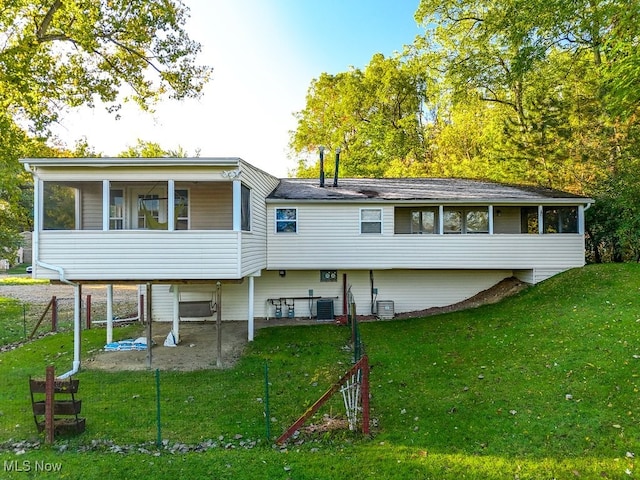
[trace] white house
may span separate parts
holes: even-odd
[[[355,303],[358,315],[407,312],[459,302],[512,275],[534,284],[562,271],[584,265],[584,211],[593,200],[554,190],[457,179],[337,179],[327,184],[313,179],[278,179],[237,158],[40,158],[21,160],[25,168],[34,175],[35,195],[33,250],[34,277],[74,284],[139,284],[152,291],[152,319],[158,321],[173,321],[177,333],[181,316],[211,313],[195,311],[221,291],[221,319],[248,321],[249,341],[253,338],[254,317],[321,317],[345,314],[347,301]],[[179,309],[190,302],[200,302],[189,312]]]

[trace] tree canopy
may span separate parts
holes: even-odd
[[[340,175],[348,176],[452,176],[541,185],[601,197],[588,214],[594,226],[592,244],[610,258],[637,258],[637,215],[640,199],[634,186],[639,180],[631,167],[640,154],[639,120],[640,94],[640,59],[638,49],[640,26],[640,0],[459,0],[455,1],[421,0],[415,14],[416,21],[425,28],[425,34],[390,59],[376,54],[364,69],[354,69],[335,75],[324,74],[311,82],[305,108],[297,114],[298,126],[291,134],[290,148],[299,157],[298,176],[314,175],[318,171],[315,151],[319,145],[342,149]],[[615,225],[604,226],[601,219],[615,217]],[[605,237],[614,231],[615,239]]]

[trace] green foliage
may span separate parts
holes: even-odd
[[[58,439],[52,448],[42,447],[19,456],[11,452],[0,453],[0,461],[61,462],[65,478],[101,478],[107,470],[111,478],[242,478],[439,478],[443,479],[627,478],[636,474],[637,439],[640,434],[637,367],[639,344],[637,298],[640,288],[640,266],[631,264],[589,266],[561,274],[500,303],[466,311],[424,318],[360,324],[371,365],[371,401],[374,426],[370,440],[345,432],[315,437],[303,435],[285,449],[274,448],[264,438],[264,363],[269,362],[272,434],[282,432],[350,366],[350,353],[344,350],[350,330],[330,325],[262,329],[234,369],[191,372],[161,372],[163,432],[170,445],[180,442],[192,445],[212,438],[218,445],[201,453],[172,453],[155,449],[154,371],[102,372],[85,369],[78,375],[88,431],[76,438]],[[0,354],[0,411],[0,441],[38,438],[28,411],[28,374],[41,376],[46,364],[54,362],[59,372],[71,365],[72,335],[49,336],[16,350]],[[83,331],[83,350],[88,356],[104,342],[103,330]],[[123,446],[133,444],[135,453],[115,454],[106,447],[80,453],[83,448],[107,440]],[[340,397],[317,414],[344,415]],[[119,339],[134,336],[137,326],[116,332]],[[26,473],[5,472],[4,478],[22,478]]]
[[[76,1],[64,2],[57,0],[46,5],[30,0],[18,0],[5,5],[0,16],[0,31],[6,32],[0,56],[0,98],[13,117],[29,121],[36,131],[41,131],[50,123],[60,119],[60,106],[94,105],[97,98],[118,110],[120,97],[134,101],[143,108],[147,108],[165,93],[175,98],[198,96],[209,75],[209,68],[196,65],[195,58],[201,46],[189,38],[184,29],[189,10],[181,2],[136,0],[132,1],[96,2]],[[149,71],[154,71],[155,77],[149,76]]]
[[[386,175],[388,163],[396,161],[407,163],[424,161],[427,145],[422,132],[427,113],[423,111],[429,81],[428,74],[421,64],[422,60],[409,51],[388,58],[376,53],[364,70],[356,69],[335,75],[323,74],[312,82],[307,98],[307,104],[304,110],[298,113],[298,128],[291,136],[291,146],[295,151],[314,155],[319,146],[341,149],[340,163],[341,175],[378,177]],[[310,176],[317,167],[307,167],[303,161],[297,171],[298,176]]]
[[[640,162],[636,159],[632,159],[623,165],[606,181],[602,183],[596,196],[596,203],[586,212],[587,216],[588,251],[592,261],[598,262],[605,261],[614,261],[618,262],[628,260],[640,262]]]
[[[640,2],[545,0],[516,0],[443,2],[434,0],[421,0],[414,18],[425,27],[425,35],[399,55],[386,59],[376,54],[364,70],[355,70],[335,75],[323,75],[310,86],[306,108],[299,113],[298,129],[292,134],[291,147],[301,157],[297,175],[312,176],[318,171],[316,155],[308,156],[320,145],[341,146],[345,154],[342,174],[353,176],[450,176],[491,179],[507,182],[543,185],[590,196],[606,187],[606,182],[631,158],[638,155],[637,37]]]
[[[129,158],[158,158],[165,157],[184,158],[188,156],[188,154],[181,146],[174,150],[167,150],[161,147],[160,144],[152,142],[148,142],[138,139],[135,146],[130,146],[124,151],[118,154],[118,157]]]

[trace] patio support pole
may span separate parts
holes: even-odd
[[[74,288],[74,350],[73,371],[77,372],[80,366],[81,346],[81,286],[75,283]]]
[[[180,319],[179,310],[179,286],[174,284],[173,289],[173,332],[176,344],[180,343],[179,328],[179,323]]]
[[[146,297],[147,325],[147,353],[146,357],[147,363],[147,367],[151,369],[152,363],[152,284],[147,282]]]
[[[106,323],[107,327],[106,336],[106,340],[107,344],[113,342],[113,285],[109,284],[107,287],[107,306],[106,304],[107,310],[106,314],[107,316]]]
[[[218,368],[222,368],[222,348],[221,325],[221,283],[217,281],[216,288],[216,315],[217,345],[217,359],[216,364]]]
[[[254,341],[254,277],[249,275],[248,294],[248,341]]]

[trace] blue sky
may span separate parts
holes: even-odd
[[[366,66],[373,54],[380,52],[388,56],[410,44],[421,31],[412,18],[420,0],[185,0],[192,13],[186,28],[192,38],[200,42],[204,48],[198,61],[213,67],[213,80],[206,86],[202,99],[181,102],[163,101],[153,114],[141,113],[133,107],[123,109],[121,120],[114,120],[100,108],[69,113],[57,132],[61,139],[71,144],[83,137],[103,155],[115,155],[140,139],[159,143],[168,149],[180,146],[193,155],[199,149],[201,156],[238,156],[276,176],[285,176],[296,164],[286,156],[289,132],[295,128],[294,112],[304,109],[306,93],[311,81],[324,72],[333,74],[348,70],[350,66],[361,68]]]

